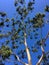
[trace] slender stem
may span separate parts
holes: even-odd
[[[9,62],[14,62],[15,64],[16,61],[8,59],[5,60]],[[28,65],[28,64],[21,61],[18,61],[24,65]]]
[[[26,48],[26,51],[28,59],[28,65],[32,65],[31,58],[31,56],[27,45],[26,38],[26,33],[24,33],[24,38],[25,36],[24,40],[24,44]]]
[[[43,57],[43,53],[37,64],[35,65],[40,65],[42,61]]]
[[[40,65],[43,59],[45,52],[43,46],[44,44],[42,38],[42,26],[41,29],[41,45],[42,55],[36,65]]]
[[[49,31],[44,40],[44,42],[45,42],[49,36]]]
[[[37,64],[35,65],[40,65],[43,59],[45,53],[46,56],[49,52],[49,50],[46,54],[43,47],[43,45],[49,36],[49,31],[44,40],[45,41],[41,41],[42,45],[41,44],[42,55]]]
[[[14,53],[11,54],[15,56],[16,56],[17,60],[24,65],[28,65],[28,64],[22,61],[21,60],[18,55],[17,55]],[[15,62],[17,61],[12,61]]]

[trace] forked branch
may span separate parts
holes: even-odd
[[[43,46],[43,45],[49,36],[49,31],[44,40],[45,41],[41,41],[41,45],[42,55],[36,65],[40,65],[42,61],[45,54],[47,55],[47,53],[45,53]]]

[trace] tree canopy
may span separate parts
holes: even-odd
[[[5,43],[0,43],[1,47],[0,45],[0,65],[4,65],[5,61],[12,62],[10,61],[15,62],[14,65],[18,65],[18,62],[22,63],[24,65],[33,65],[34,61],[33,63],[31,59],[32,57],[31,56],[31,52],[32,54],[37,53],[38,53],[38,52],[40,48],[42,52],[42,55],[37,54],[39,55],[37,55],[37,59],[39,60],[36,65],[49,65],[49,51],[47,52],[46,53],[44,47],[45,49],[46,45],[45,43],[49,36],[49,30],[46,36],[45,37],[44,39],[43,36],[44,33],[41,32],[44,30],[42,30],[46,23],[47,26],[47,22],[49,25],[49,21],[45,20],[45,18],[46,14],[44,13],[38,13],[33,17],[31,19],[31,15],[29,14],[33,13],[35,1],[33,0],[29,0],[27,3],[26,0],[15,0],[14,4],[16,11],[16,15],[15,13],[16,18],[14,18],[14,17],[10,19],[8,18],[6,13],[4,12],[0,12],[0,22],[1,20],[0,24],[0,28],[2,28],[6,27],[5,30],[7,27],[8,32],[2,32],[2,30],[0,30],[0,39],[7,39],[3,42]],[[47,4],[44,10],[45,12],[49,12],[49,7]],[[30,46],[28,45],[27,40],[34,41],[35,39],[35,44],[34,42],[30,43]],[[28,60],[26,64],[25,60],[24,62],[21,60],[26,59]],[[14,60],[11,59],[11,55],[13,57],[14,55]],[[9,27],[11,30],[8,30]]]

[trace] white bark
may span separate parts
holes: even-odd
[[[27,45],[26,38],[26,33],[23,35],[25,35],[24,38],[25,36],[24,40],[24,44],[26,48],[26,51],[28,59],[28,65],[32,65],[31,58],[31,56]]]
[[[43,59],[43,53],[37,64],[35,65],[40,65]]]
[[[14,53],[11,54],[14,55],[15,55],[17,59],[17,61],[24,65],[28,65],[28,64],[22,61],[21,60],[18,55],[17,55]],[[5,61],[12,62],[16,62],[16,60],[5,59],[7,60]]]

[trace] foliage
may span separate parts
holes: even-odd
[[[40,33],[43,31],[41,29],[44,27],[45,21],[44,20],[45,14],[41,13],[38,13],[33,17],[31,19],[30,14],[33,13],[33,9],[34,9],[33,5],[35,4],[35,1],[33,0],[34,1],[30,0],[29,1],[26,5],[26,1],[24,0],[25,1],[21,0],[15,0],[15,1],[14,5],[16,9],[16,13],[19,13],[17,14],[16,14],[16,18],[14,18],[14,17],[10,19],[6,17],[8,15],[4,12],[0,12],[0,16],[3,18],[0,18],[1,22],[0,23],[0,27],[3,27],[1,28],[5,27],[5,22],[6,24],[6,28],[8,29],[11,25],[12,30],[11,28],[11,31],[9,31],[5,34],[6,33],[1,34],[2,32],[1,30],[0,33],[1,31],[0,36],[1,40],[3,38],[7,38],[7,40],[3,43],[0,44],[2,45],[0,49],[0,54],[3,60],[5,61],[5,59],[8,59],[12,54],[13,53],[17,54],[20,58],[21,59],[27,58],[26,53],[26,52],[25,48],[21,49],[20,48],[23,48],[21,47],[25,45],[23,44],[24,42],[24,33],[26,33],[26,37],[27,39],[30,38],[31,40],[35,39],[35,44],[27,48],[31,51],[30,52],[32,51],[34,53],[38,53],[38,49],[39,50],[41,45],[43,45],[45,47],[46,46],[45,43],[43,44],[41,44],[41,38],[43,41],[43,42],[46,40],[42,38],[42,37],[42,33],[41,36],[38,31],[40,30],[42,31],[40,31]],[[45,11],[49,11],[49,7],[47,6],[46,5]],[[39,58],[39,60],[41,56],[39,54],[37,58]],[[20,50],[19,51],[15,53],[15,50],[19,50],[18,49]],[[41,37],[39,40],[38,36],[40,36]],[[46,57],[47,59],[46,55],[44,59],[45,60]],[[10,48],[10,44],[11,42],[11,46]],[[17,59],[16,55],[15,58]],[[17,16],[18,14],[18,18]],[[44,64],[44,60],[43,62]]]
[[[2,57],[4,60],[10,56],[12,52],[10,48],[7,46],[2,46],[0,50],[0,53]]]
[[[49,6],[47,5],[46,4],[45,11],[49,12]]]

